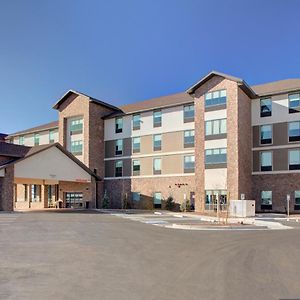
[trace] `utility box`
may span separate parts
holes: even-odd
[[[254,217],[255,215],[255,200],[230,200],[229,210],[231,218],[232,217]]]

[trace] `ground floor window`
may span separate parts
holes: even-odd
[[[261,209],[272,209],[272,191],[261,191]]]
[[[208,210],[217,210],[217,199],[218,195],[220,199],[220,208],[221,210],[225,210],[226,209],[227,201],[227,191],[225,190],[206,190],[205,193],[205,209]]]
[[[300,191],[295,191],[295,205],[294,209],[296,210],[300,210]]]
[[[67,192],[65,193],[66,207],[69,208],[82,208],[83,206],[83,196],[82,192]]]
[[[31,185],[31,202],[36,202],[41,201],[41,186],[39,185]]]
[[[139,202],[140,200],[140,193],[138,192],[132,192],[132,200],[136,202]]]
[[[161,208],[162,199],[161,192],[155,192],[154,195],[153,200],[154,204],[154,208]]]

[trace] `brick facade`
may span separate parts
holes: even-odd
[[[5,175],[4,177],[0,177],[0,210],[9,211],[13,211],[14,188],[14,166],[12,165],[5,168]]]
[[[162,196],[162,206],[164,209],[165,202],[169,196],[172,196],[176,205],[175,209],[179,209],[182,202],[184,202],[184,194],[186,194],[186,200],[191,201],[191,192],[195,192],[195,180],[194,176],[171,177],[146,178],[119,179],[115,180],[105,180],[105,189],[110,200],[111,208],[122,208],[122,199],[127,198],[132,208],[153,209],[153,196],[155,192],[161,192]],[[142,195],[139,203],[134,203],[132,200],[132,196],[131,192],[138,192]]]

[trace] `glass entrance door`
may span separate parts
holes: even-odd
[[[66,192],[65,195],[66,204],[66,208],[83,208],[83,196],[82,192]]]

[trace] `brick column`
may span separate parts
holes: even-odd
[[[13,165],[6,168],[5,169],[5,175],[4,177],[0,177],[0,210],[7,211],[13,211],[14,209],[14,167]]]

